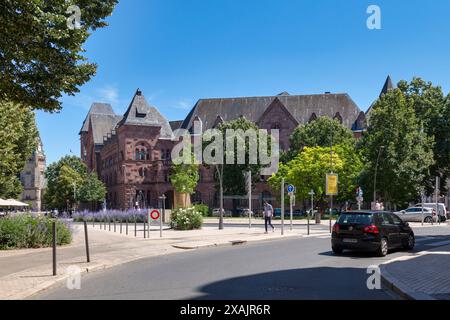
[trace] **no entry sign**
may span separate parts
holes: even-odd
[[[150,216],[153,220],[157,220],[159,219],[161,215],[159,211],[157,210],[153,210],[150,215]]]

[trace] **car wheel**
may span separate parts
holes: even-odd
[[[431,217],[426,217],[424,221],[426,223],[432,223],[433,222],[433,218]]]
[[[410,250],[414,249],[415,245],[415,238],[413,234],[410,234],[408,237],[406,244],[405,243],[404,247],[406,250]]]
[[[332,250],[334,254],[338,254],[338,255],[343,253],[343,249],[339,247],[334,247],[333,245]]]
[[[386,238],[382,238],[380,244],[380,246],[377,253],[378,253],[378,256],[383,257],[385,257],[388,253],[388,242]]]

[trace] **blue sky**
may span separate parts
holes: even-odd
[[[109,26],[94,33],[85,45],[86,55],[90,61],[98,64],[98,74],[74,97],[63,97],[63,111],[58,114],[37,113],[37,120],[49,164],[72,151],[79,156],[79,130],[92,102],[110,102],[118,115],[125,111],[135,91],[139,86],[151,105],[155,106],[170,120],[183,119],[199,98],[271,95],[286,91],[292,94],[322,93],[326,91],[348,93],[362,110],[366,110],[379,93],[388,73],[395,82],[417,76],[441,85],[446,93],[450,91],[450,0],[421,1],[417,0],[240,0],[120,0],[112,16],[108,18]],[[381,8],[382,30],[370,30],[366,27],[367,7],[375,3]]]

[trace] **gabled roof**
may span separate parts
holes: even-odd
[[[156,108],[150,106],[147,102],[141,91],[138,89],[135,94],[127,110],[124,115],[122,120],[116,125],[120,127],[128,125],[141,126],[148,126],[161,127],[160,138],[172,139],[173,133],[170,125],[166,118],[160,114]]]
[[[83,125],[80,131],[80,134],[84,132],[88,132],[89,126],[90,117],[92,114],[103,115],[115,115],[115,114],[111,105],[106,103],[93,103],[83,123]]]
[[[222,117],[225,122],[233,120],[242,116],[251,121],[257,123],[266,110],[272,103],[275,99],[279,100],[292,116],[299,124],[304,124],[308,122],[314,112],[317,117],[324,116],[328,116],[332,118],[339,112],[343,119],[343,124],[351,129],[356,119],[361,111],[348,94],[318,94],[316,95],[284,95],[261,97],[251,97],[216,99],[203,99],[199,100],[182,124],[181,128],[190,130],[194,119],[197,115],[203,122],[203,129],[206,130],[213,128],[218,116]]]
[[[90,117],[90,121],[93,131],[93,135],[94,143],[98,145],[102,145],[104,141],[103,138],[112,132],[120,121],[123,120],[121,116],[105,114],[92,114]]]

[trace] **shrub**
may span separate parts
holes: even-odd
[[[119,210],[108,210],[96,212],[86,211],[78,212],[74,213],[73,218],[75,222],[81,222],[85,221],[90,222],[94,221],[97,222],[106,222],[110,221],[123,222],[133,222],[135,221],[139,223],[146,221],[148,213],[148,210],[143,209],[141,210],[132,209],[132,210],[123,211]]]
[[[207,205],[201,204],[196,204],[198,205],[194,205],[193,208],[201,213],[203,217],[207,217],[212,215],[212,211]]]
[[[171,219],[171,227],[177,230],[188,230],[201,229],[203,222],[203,218],[202,213],[195,209],[195,207],[187,208],[186,209],[182,208],[176,209],[172,212]]]
[[[0,219],[0,250],[28,248],[37,248],[50,247],[52,244],[52,223],[54,220],[46,217],[36,216],[36,217],[29,214],[16,216],[7,217]],[[56,221],[57,235],[57,245],[63,245],[70,244],[72,240],[72,233],[68,225],[58,220]]]

